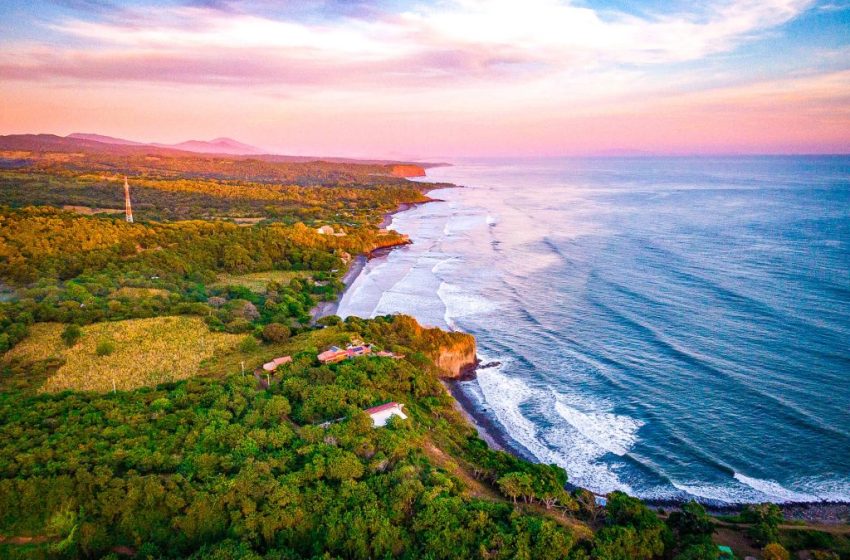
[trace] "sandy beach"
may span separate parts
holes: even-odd
[[[311,310],[311,314],[313,323],[322,318],[336,314],[341,300],[345,293],[360,274],[370,259],[383,256],[402,244],[379,248],[367,254],[356,255],[342,279],[344,288],[334,301],[323,301]],[[424,202],[408,203],[401,203],[395,210],[385,213],[378,227],[383,229],[389,227],[395,214],[409,210],[423,204],[437,201],[437,199],[430,199]]]

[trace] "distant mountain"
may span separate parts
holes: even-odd
[[[71,138],[83,140],[87,140],[116,145],[133,145],[137,146],[144,145],[143,143],[117,138],[109,136],[92,133],[72,133],[67,136],[67,138]]]
[[[136,146],[151,146],[160,148],[173,149],[197,153],[237,155],[261,155],[267,152],[259,148],[228,138],[217,138],[209,141],[191,140],[175,144],[151,143],[144,143],[92,133],[72,133],[66,138],[94,141],[113,145]]]
[[[174,158],[195,158],[202,157],[233,161],[254,160],[270,163],[309,163],[322,162],[332,164],[369,165],[387,167],[391,175],[398,177],[423,177],[427,168],[448,165],[443,163],[418,163],[393,160],[363,159],[317,156],[294,156],[263,153],[257,148],[226,138],[220,138],[210,141],[190,141],[173,145],[150,143],[143,143],[91,133],[75,133],[64,137],[50,134],[34,134],[0,135],[0,152],[31,151],[37,154],[0,155],[0,168],[7,164],[9,159],[21,160],[38,157],[38,153],[95,154],[134,158],[141,156],[156,156]]]
[[[172,148],[192,152],[237,155],[261,155],[268,152],[259,148],[239,142],[229,138],[222,137],[207,141],[191,140],[176,144],[171,145],[161,144],[152,144],[159,147]]]

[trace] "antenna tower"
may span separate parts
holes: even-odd
[[[125,207],[125,215],[127,223],[133,223],[134,221],[132,211],[130,196],[129,186],[128,181],[125,174],[124,181]]]

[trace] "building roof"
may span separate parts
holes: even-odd
[[[293,362],[291,356],[284,356],[276,358],[271,361],[266,363],[262,366],[264,370],[269,371],[273,371],[279,366],[285,363]]]
[[[347,351],[341,349],[335,346],[334,346],[329,349],[317,355],[319,360],[325,360],[334,358],[341,355],[347,355]]]
[[[395,402],[389,402],[365,410],[366,413],[371,415],[376,414],[380,412],[396,408],[400,409],[405,405]]]

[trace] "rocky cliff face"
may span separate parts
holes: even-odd
[[[440,345],[434,358],[436,364],[442,373],[443,378],[460,379],[472,375],[478,363],[476,355],[476,343],[473,336],[465,333],[451,333],[452,340],[445,344]]]
[[[472,375],[478,363],[476,355],[476,342],[474,336],[466,333],[444,331],[438,328],[423,328],[413,317],[402,315],[397,315],[392,318],[394,332],[398,337],[397,342],[427,355],[438,368],[440,378],[459,379]]]
[[[393,165],[391,169],[391,175],[398,177],[422,177],[426,175],[425,170],[423,167],[417,165],[407,164],[399,164],[397,165]]]

